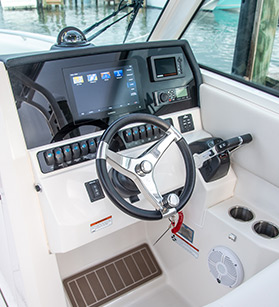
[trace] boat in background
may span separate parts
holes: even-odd
[[[206,11],[223,10],[240,10],[241,0],[209,0],[205,2],[205,3],[202,7],[202,9]]]
[[[219,0],[217,5],[215,9],[230,10],[240,10],[241,2],[241,0]]]

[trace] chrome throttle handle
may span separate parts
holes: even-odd
[[[246,144],[250,143],[252,140],[252,135],[250,134],[247,134],[229,139],[221,142],[210,148],[199,154],[197,153],[193,154],[193,157],[197,168],[201,168],[206,161],[213,158],[214,157],[221,154],[226,151],[232,152],[233,151],[239,148],[243,145]]]
[[[236,149],[242,145],[250,143],[252,141],[252,137],[251,134],[247,134],[240,136],[229,139],[215,145],[216,151],[219,153],[221,153],[227,150],[231,151],[232,150]]]

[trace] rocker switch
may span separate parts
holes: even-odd
[[[144,126],[140,126],[139,129],[140,135],[140,139],[144,140],[146,137],[146,127]]]
[[[44,152],[44,156],[45,158],[46,164],[50,166],[54,165],[55,161],[54,158],[54,154],[52,150],[46,150],[48,151]]]
[[[60,164],[64,162],[64,158],[63,153],[61,148],[59,147],[58,149],[57,147],[54,151],[55,160],[57,164]]]
[[[71,145],[73,155],[73,159],[76,159],[80,157],[80,148],[78,144],[79,143],[75,143]]]
[[[135,128],[132,128],[133,136],[133,140],[135,141],[139,140],[139,129],[137,127],[133,127]]]
[[[88,146],[86,141],[81,141],[80,143],[81,155],[84,156],[88,154]]]
[[[152,126],[149,124],[146,125],[147,138],[151,138],[153,135]]]
[[[126,129],[123,133],[125,141],[128,143],[129,143],[133,141],[133,137],[132,130],[130,129]]]
[[[72,157],[72,152],[70,146],[66,145],[68,146],[64,146],[63,148],[63,152],[65,159],[66,162],[71,161]]]
[[[96,151],[96,144],[94,138],[92,138],[88,140],[88,145],[90,154],[91,153],[95,153]]]

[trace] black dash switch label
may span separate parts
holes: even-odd
[[[87,190],[91,203],[92,202],[99,200],[105,197],[101,187],[100,183],[98,179],[90,181],[86,183],[85,182],[85,186]]]

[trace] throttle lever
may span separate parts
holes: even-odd
[[[247,134],[240,136],[229,139],[215,145],[216,151],[219,153],[223,152],[227,150],[232,150],[244,144],[250,143],[252,141],[252,137],[251,134]]]
[[[199,154],[197,153],[193,154],[193,157],[197,168],[201,168],[206,161],[226,151],[232,152],[233,150],[237,149],[242,145],[250,143],[252,140],[252,135],[250,134],[247,134],[229,139],[221,142],[210,148]]]

